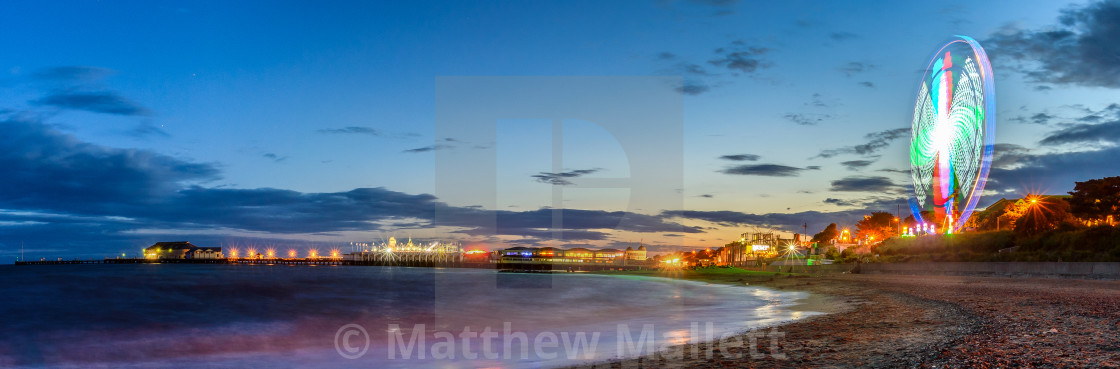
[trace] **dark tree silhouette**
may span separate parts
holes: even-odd
[[[1073,196],[1069,199],[1070,211],[1076,217],[1088,220],[1103,220],[1109,217],[1120,218],[1120,177],[1106,177],[1108,178],[1095,179],[1083,182],[1075,182],[1075,189],[1068,193]]]

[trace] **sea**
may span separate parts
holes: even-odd
[[[665,278],[566,273],[544,274],[504,273],[481,269],[338,266],[143,264],[135,265],[84,265],[0,266],[0,367],[209,367],[480,368],[552,368],[669,351],[676,345],[712,340],[753,329],[774,326],[817,314],[790,308],[807,294],[749,286],[732,286]]]

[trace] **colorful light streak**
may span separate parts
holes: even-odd
[[[910,154],[913,185],[913,197],[910,202],[913,215],[923,223],[930,223],[930,229],[940,229],[947,233],[958,232],[972,214],[984,188],[990,166],[994,141],[995,115],[995,100],[992,70],[985,51],[975,40],[965,36],[956,36],[938,50],[931,59],[922,80],[914,110]],[[921,211],[933,211],[932,219],[923,219]]]

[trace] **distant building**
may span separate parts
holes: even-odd
[[[186,241],[179,241],[177,242],[158,242],[151,246],[144,249],[144,257],[148,259],[218,259],[223,258],[221,247],[198,247]]]
[[[647,250],[644,245],[640,245],[636,250],[631,247],[627,247],[625,253],[625,259],[629,261],[629,260],[638,261],[643,261],[648,259],[647,254]]]

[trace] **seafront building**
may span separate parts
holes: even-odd
[[[221,247],[198,247],[186,241],[178,241],[174,242],[158,242],[144,249],[144,258],[149,259],[220,259],[224,258]]]
[[[531,247],[517,247],[502,249],[497,254],[501,263],[532,263],[555,264],[612,264],[617,265],[644,264],[647,259],[645,246],[643,245],[636,250],[629,246],[625,251],[614,249],[600,249],[574,248],[566,249],[550,247],[535,248]]]

